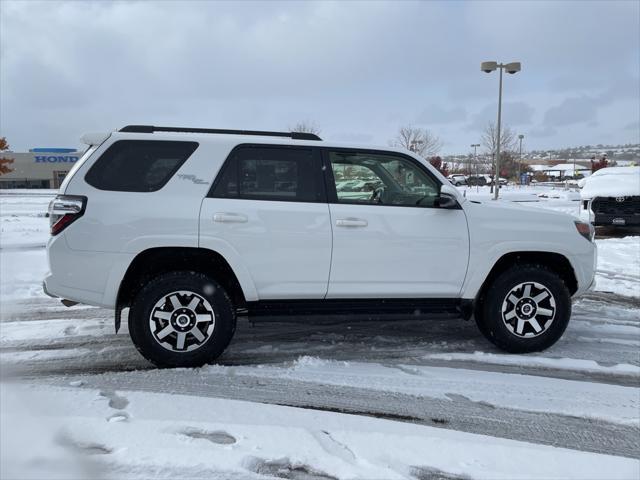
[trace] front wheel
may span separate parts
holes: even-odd
[[[525,353],[543,350],[555,344],[565,331],[571,315],[571,301],[569,292],[563,280],[554,272],[541,265],[518,265],[504,272],[495,279],[485,295],[477,321],[481,331],[486,338],[501,349],[511,353]]]
[[[221,354],[228,345],[235,331],[236,317],[232,303],[224,289],[216,282],[201,273],[187,271],[162,274],[146,284],[137,295],[130,309],[128,324],[131,338],[138,351],[148,360],[159,367],[196,367],[211,362]]]

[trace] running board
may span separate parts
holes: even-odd
[[[399,316],[453,318],[465,317],[464,310],[461,306],[461,299],[445,298],[431,299],[421,298],[417,299],[335,299],[313,300],[269,300],[253,302],[247,302],[247,315],[251,318],[294,316],[311,317],[319,316],[328,317],[342,317],[349,318],[367,316],[365,317]]]

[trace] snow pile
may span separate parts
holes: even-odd
[[[582,199],[591,199],[598,196],[610,197],[621,196],[640,196],[640,167],[611,167],[598,170],[585,180],[582,188],[581,195]]]
[[[467,360],[502,365],[530,366],[565,370],[578,371],[588,373],[613,373],[620,375],[628,376],[640,380],[640,366],[625,364],[619,364],[608,366],[603,366],[592,360],[565,358],[547,358],[538,356],[520,355],[496,354],[477,351],[471,354],[467,353],[433,354],[429,354],[424,358],[447,360]]]
[[[640,236],[630,236],[619,239],[597,239],[598,255],[595,290],[612,292],[619,295],[640,298]]]

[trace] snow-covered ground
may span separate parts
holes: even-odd
[[[455,320],[386,320],[308,323],[291,321],[251,325],[241,320],[233,343],[217,365],[187,370],[154,370],[139,355],[124,332],[113,334],[113,312],[97,308],[77,306],[70,309],[43,295],[40,284],[47,267],[44,247],[48,234],[48,220],[43,216],[53,191],[0,191],[0,396],[0,478],[283,478],[306,479],[347,478],[599,478],[640,478],[640,236],[596,240],[599,253],[596,289],[575,302],[573,318],[563,338],[553,348],[535,355],[504,355],[488,344],[471,323]],[[564,189],[507,187],[501,193],[505,201],[526,201],[528,205],[579,215],[579,194]],[[489,199],[488,187],[464,189],[468,198]]]

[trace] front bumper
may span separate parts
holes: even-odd
[[[594,213],[594,219],[593,224],[596,226],[640,226],[640,214],[628,215]]]

